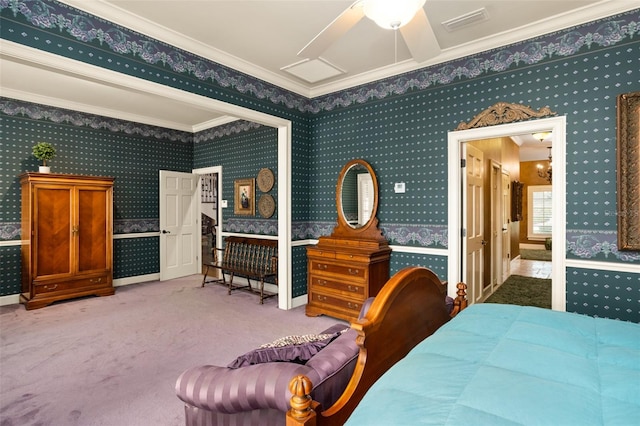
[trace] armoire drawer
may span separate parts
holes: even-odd
[[[82,290],[88,288],[92,288],[111,287],[111,281],[105,276],[101,276],[97,277],[76,279],[72,279],[54,282],[38,282],[34,283],[34,295]]]

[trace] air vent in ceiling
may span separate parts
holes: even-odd
[[[480,22],[489,20],[489,14],[485,8],[479,9],[445,21],[441,23],[447,31],[452,32],[464,27]]]
[[[300,62],[281,68],[281,70],[289,73],[310,83],[314,83],[346,73],[344,71],[320,57],[316,59],[306,59]]]

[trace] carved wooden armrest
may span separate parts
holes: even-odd
[[[286,414],[286,426],[316,426],[316,411],[319,407],[319,404],[311,398],[310,394],[313,386],[311,380],[304,375],[297,375],[289,382],[289,390],[292,394],[290,401],[290,408]]]

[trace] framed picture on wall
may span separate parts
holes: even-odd
[[[234,214],[239,215],[255,215],[255,181],[252,177],[247,179],[238,179],[234,181]]]
[[[618,226],[618,249],[623,250],[640,250],[640,120],[640,92],[632,92],[619,95],[617,99],[617,187],[618,206],[617,210]]]

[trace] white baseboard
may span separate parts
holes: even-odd
[[[159,273],[155,273],[153,274],[141,275],[137,276],[127,277],[113,280],[113,286],[116,287],[124,286],[134,284],[151,281],[156,281],[160,279]]]
[[[294,308],[305,305],[308,303],[308,295],[304,294],[306,295],[299,296],[292,299],[291,309],[292,308]]]
[[[15,294],[13,295],[1,296],[0,299],[0,306],[4,306],[8,305],[17,304],[19,303],[19,294]]]

